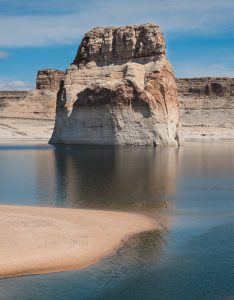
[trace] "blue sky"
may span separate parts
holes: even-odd
[[[44,68],[54,68],[64,70],[73,60],[82,37],[85,32],[95,26],[137,24],[149,22],[153,22],[160,25],[165,36],[167,44],[167,53],[177,77],[222,76],[234,77],[234,0],[228,0],[115,0],[31,0],[0,0],[0,90],[30,89],[34,87],[37,70]]]

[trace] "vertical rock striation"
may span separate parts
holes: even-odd
[[[73,144],[127,145],[176,145],[180,144],[179,109],[177,88],[173,72],[165,53],[165,41],[158,25],[151,24],[120,27],[94,28],[84,36],[73,64],[67,69],[64,80],[61,85],[57,100],[56,118],[54,131],[50,143]]]

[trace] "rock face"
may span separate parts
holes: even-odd
[[[55,127],[50,143],[75,144],[129,145],[178,145],[180,141],[179,114],[179,107],[177,89],[173,72],[165,54],[165,41],[158,25],[151,24],[146,24],[138,26],[95,28],[86,34],[82,41],[73,64],[67,70],[58,95]]]
[[[181,120],[184,138],[188,141],[191,140],[234,140],[234,78],[208,78],[193,78],[177,79],[177,83],[179,91],[180,102]]]

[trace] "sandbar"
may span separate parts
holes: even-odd
[[[126,212],[120,212],[82,209],[56,208],[25,206],[16,206],[0,205],[0,278],[5,278],[26,275],[39,274],[79,269],[89,266],[97,262],[104,257],[110,255],[116,249],[130,236],[141,232],[155,229],[157,226],[154,220],[144,215]]]

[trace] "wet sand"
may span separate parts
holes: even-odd
[[[73,209],[21,206],[12,206],[0,205],[0,278],[4,278],[24,275],[48,273],[83,268],[97,262],[104,257],[110,255],[116,249],[131,235],[144,231],[155,229],[157,226],[154,220],[142,215],[133,213],[79,209]]]

